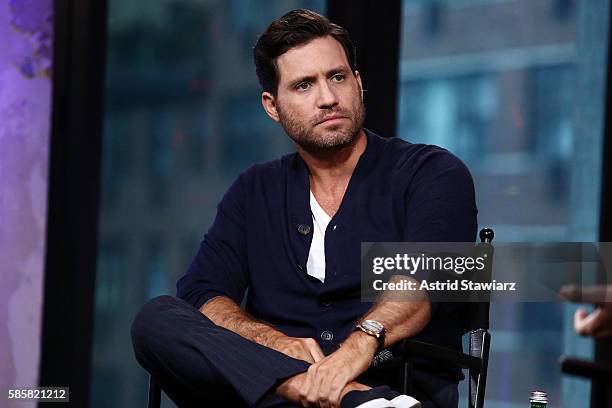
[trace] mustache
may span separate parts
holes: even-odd
[[[337,115],[349,118],[353,117],[352,116],[349,112],[342,108],[331,108],[333,109],[329,109],[319,112],[312,122],[315,124],[317,124],[321,122],[327,117],[333,115]]]

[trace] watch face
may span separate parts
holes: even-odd
[[[379,334],[384,332],[384,327],[380,322],[373,320],[364,320],[361,324],[361,326],[367,330],[369,330]]]

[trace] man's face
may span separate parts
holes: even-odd
[[[362,98],[362,89],[359,74],[352,72],[343,48],[332,36],[314,39],[307,44],[291,49],[277,58],[277,73],[279,77],[278,89],[276,97],[268,94],[268,106],[266,106],[266,92],[263,96],[265,109],[273,119],[280,122],[291,139],[306,150],[316,150],[345,146],[351,143],[362,128],[365,116],[365,110]]]

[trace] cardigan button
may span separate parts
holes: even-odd
[[[320,336],[323,341],[329,341],[333,340],[333,334],[331,331],[327,330],[326,330],[322,332]]]
[[[310,226],[306,224],[300,224],[298,227],[298,231],[300,234],[305,236],[309,234],[311,230]]]

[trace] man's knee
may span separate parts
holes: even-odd
[[[160,340],[164,340],[167,344],[171,344],[184,334],[186,330],[191,326],[214,326],[213,322],[203,315],[194,306],[179,298],[166,295],[153,298],[145,303],[137,314],[131,326],[131,336],[135,351],[147,347],[151,347],[151,339],[155,339],[154,344],[161,344]]]
[[[169,296],[159,296],[145,303],[134,319],[131,329],[131,335],[135,357],[142,367],[151,373],[165,388],[170,386],[170,392],[178,375],[182,378],[197,379],[200,389],[203,383],[208,386],[215,385],[227,385],[226,381],[222,378],[217,370],[197,348],[201,339],[193,334],[197,332],[197,336],[206,335],[205,331],[200,330],[192,331],[191,327],[207,327],[213,324],[195,308],[181,299]]]
[[[193,307],[183,300],[177,297],[172,296],[168,295],[162,295],[153,298],[147,301],[141,308],[140,313],[146,313],[148,314],[153,313],[155,314],[170,310],[174,308],[182,308]]]
[[[159,344],[160,340],[167,341],[171,341],[170,337],[177,331],[167,329],[176,324],[174,317],[179,310],[191,307],[187,303],[180,299],[175,297],[164,295],[152,299],[145,303],[137,314],[132,323],[131,330],[131,336],[134,349],[137,355],[150,350],[155,344]]]

